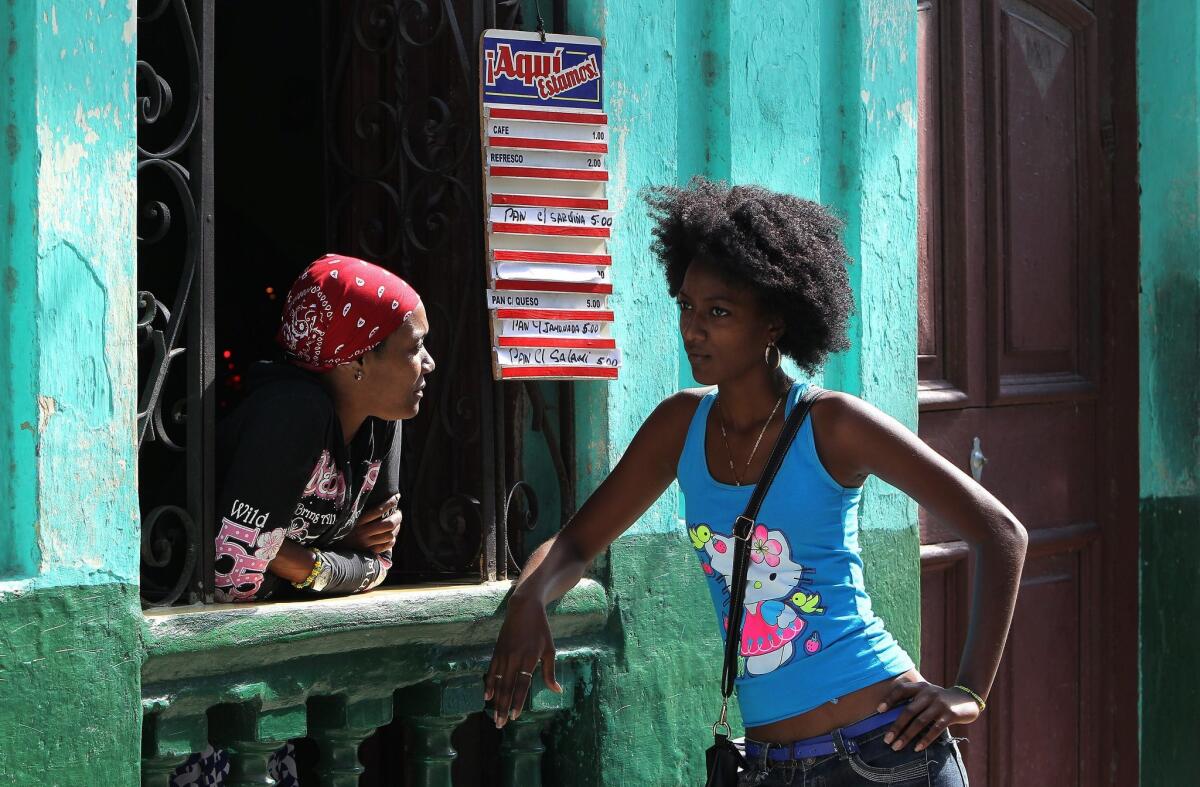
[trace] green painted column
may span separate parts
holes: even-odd
[[[834,362],[825,377],[829,385],[863,396],[912,427],[916,421],[915,353],[916,19],[913,4],[899,0],[800,1],[767,6],[747,0],[678,0],[670,4],[639,1],[572,0],[568,30],[606,41],[607,108],[614,143],[610,192],[619,230],[612,239],[617,335],[626,363],[617,384],[578,384],[581,499],[604,478],[649,412],[688,378],[677,353],[662,351],[679,345],[674,309],[657,265],[649,255],[650,227],[638,190],[653,184],[681,183],[697,172],[739,183],[754,182],[829,203],[847,219],[847,242],[856,263],[852,277],[862,312],[851,328],[856,351]],[[704,583],[678,518],[678,492],[673,488],[612,548],[597,569],[613,600],[614,653],[597,668],[592,710],[577,712],[556,734],[555,745],[597,751],[595,772],[570,771],[571,784],[699,784],[710,725],[718,710],[719,639]],[[863,537],[871,590],[883,617],[915,658],[918,654],[920,594],[915,508],[894,490],[872,483],[863,510]]]
[[[539,787],[542,783],[543,761],[547,755],[570,777],[564,775],[562,783],[577,783],[581,763],[577,751],[568,746],[549,751],[545,743],[545,737],[554,721],[563,717],[574,708],[581,683],[589,683],[592,676],[591,664],[587,662],[560,662],[556,667],[556,677],[563,691],[557,694],[545,686],[540,670],[534,672],[525,709],[520,718],[510,721],[504,728],[500,753],[502,762],[501,783],[507,787]]]
[[[170,715],[170,705],[164,701],[152,701],[143,704],[144,714],[142,728],[141,753],[142,787],[169,787],[170,775],[194,752],[202,751],[207,742],[207,717],[201,713],[182,716]]]
[[[500,751],[501,761],[501,784],[505,787],[541,787],[542,759],[547,749],[542,738],[543,732],[557,711],[528,711],[506,724]]]
[[[406,718],[406,726],[409,734],[406,755],[409,783],[415,787],[452,787],[452,767],[458,753],[452,745],[451,737],[456,727],[466,719],[466,714],[453,716],[415,716]]]
[[[0,4],[0,284],[0,452],[6,465],[0,481],[0,679],[0,784],[136,784],[140,774],[139,612],[137,599],[139,518],[137,509],[134,422],[136,375],[135,329],[135,11],[132,3],[65,3],[46,0],[14,0]]]
[[[858,310],[849,325],[850,350],[830,359],[825,372],[825,385],[860,396],[915,431],[917,426],[916,371],[916,167],[916,5],[902,0],[848,0],[837,3],[819,3],[821,57],[818,68],[821,98],[818,123],[820,139],[819,198],[845,219],[845,244],[854,262],[849,271]],[[920,591],[919,538],[915,503],[898,490],[872,477],[867,484],[858,516],[868,590],[874,607],[915,661],[920,655]]]
[[[308,707],[310,737],[316,742],[319,753],[316,769],[322,784],[328,787],[356,787],[360,776],[365,770],[358,757],[358,750],[362,743],[380,727],[389,723],[393,715],[393,696],[389,695],[348,701],[345,697],[321,697],[310,700]]]
[[[261,785],[270,787],[279,783],[269,774],[269,762],[271,755],[286,741],[258,741],[246,739],[228,743],[225,747],[229,760],[230,769],[224,783],[232,787],[257,787]]]
[[[415,787],[449,787],[452,783],[452,767],[458,753],[453,747],[451,738],[454,731],[471,713],[481,710],[483,706],[481,682],[478,678],[447,683],[426,683],[404,689],[395,695],[395,715],[403,719],[407,732],[406,761],[409,783]]]
[[[1200,634],[1191,622],[1200,617],[1200,493],[1200,394],[1195,381],[1200,371],[1200,174],[1200,13],[1195,4],[1147,0],[1138,4],[1137,43],[1140,204],[1139,363],[1140,565],[1140,771],[1143,785],[1173,785],[1194,782],[1195,731],[1200,728],[1200,690],[1193,676],[1195,656],[1200,650]]]
[[[307,736],[306,709],[301,698],[291,701],[275,699],[274,690],[264,684],[235,687],[237,699],[234,703],[220,705],[210,710],[210,738],[214,747],[226,749],[229,757],[230,771],[225,783],[229,787],[253,787],[257,785],[273,785],[277,782],[269,775],[268,764],[271,755],[289,740]],[[272,701],[272,707],[263,707],[264,701]]]
[[[193,709],[179,713],[165,700],[160,698],[143,702],[143,714],[141,756],[142,784],[148,787],[169,787],[169,779],[174,770],[193,753],[203,751],[207,744],[208,719],[206,713]]]

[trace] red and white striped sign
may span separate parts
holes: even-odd
[[[519,337],[596,338],[607,338],[611,336],[611,321],[598,320],[556,320],[521,318],[493,319],[493,327],[496,337]]]
[[[560,309],[571,310],[594,309],[608,309],[608,296],[600,294],[523,291],[511,291],[491,289],[487,291],[488,305],[490,309],[509,308]]]
[[[609,368],[618,368],[620,364],[620,349],[583,349],[548,347],[525,348],[497,347],[494,351],[496,359],[501,366],[539,366],[546,367],[569,366],[579,366]]]
[[[607,195],[608,157],[614,150],[603,105],[603,55],[598,39],[547,35],[545,46],[538,35],[511,31],[486,31],[481,42],[481,128],[484,145],[482,159],[486,200],[483,217],[488,246],[486,299],[493,350],[493,371],[496,379],[617,379],[622,357],[613,330],[611,258],[607,245],[617,224]],[[520,63],[535,64],[521,72]],[[528,72],[534,82],[522,82]]]
[[[613,224],[613,217],[610,212],[602,210],[586,210],[574,208],[506,205],[492,207],[489,212],[489,218],[493,223],[522,224],[558,227],[572,227],[584,229],[610,229]]]
[[[560,139],[545,139],[526,137],[497,137],[488,137],[488,146],[493,147],[504,147],[520,149],[595,153],[608,153],[608,145],[604,142],[564,140]]]
[[[512,143],[507,141],[518,139],[532,139],[544,141],[556,141],[607,145],[607,129],[605,125],[594,120],[598,116],[588,115],[589,123],[567,123],[488,118],[484,126],[488,144],[497,146]]]
[[[547,111],[543,110],[492,106],[485,109],[485,117],[490,120],[522,120],[561,123],[568,123],[606,126],[608,122],[607,114],[598,113],[559,111]]]
[[[497,338],[497,346],[504,348],[536,348],[540,347],[562,349],[616,349],[615,339],[607,338],[575,339],[571,338],[555,338],[543,336],[502,336]]]
[[[612,261],[610,255],[602,254],[556,251],[502,249],[495,249],[492,253],[492,259],[497,262],[508,261],[553,263],[606,266],[610,266]]]
[[[608,171],[598,170],[564,169],[558,168],[539,168],[535,167],[502,165],[502,166],[489,166],[488,173],[493,177],[530,178],[549,180],[564,180],[606,182],[608,178]]]
[[[489,195],[489,201],[492,206],[516,206],[543,207],[607,211],[609,207],[608,199],[596,199],[580,197],[496,193]]]
[[[608,267],[598,267],[553,263],[539,263],[503,262],[490,265],[491,277],[497,284],[501,281],[538,281],[547,283],[570,284],[584,284],[597,285],[610,283],[609,271]]]
[[[611,294],[613,289],[611,283],[603,284],[514,280],[498,280],[493,282],[493,289],[497,291],[506,290],[515,290],[548,292]]]
[[[527,366],[501,366],[498,371],[498,379],[504,380],[509,379],[618,379],[619,368],[587,367],[549,367]]]

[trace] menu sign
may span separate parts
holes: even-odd
[[[532,33],[488,29],[481,40],[481,109],[488,287],[486,297],[490,318],[495,379],[616,379],[622,358],[612,334],[614,315],[609,303],[612,261],[607,245],[615,225],[607,197],[609,134],[603,99],[603,49],[596,38]]]

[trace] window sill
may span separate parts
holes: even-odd
[[[512,581],[479,584],[427,585],[381,589],[357,596],[310,600],[165,608],[145,612],[146,661],[142,679],[152,681],[187,675],[219,674],[230,666],[221,659],[194,659],[199,654],[236,648],[238,667],[266,666],[303,656],[341,653],[392,646],[432,645],[442,647],[491,646],[502,622],[502,608],[512,586]],[[586,578],[549,609],[556,640],[602,631],[608,612],[608,598],[601,584]]]

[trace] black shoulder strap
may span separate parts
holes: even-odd
[[[791,444],[798,433],[813,403],[824,393],[823,389],[810,385],[787,418],[761,476],[753,491],[743,514],[736,519],[733,531],[735,542],[732,581],[730,587],[730,602],[722,678],[722,696],[727,699],[734,690],[737,660],[744,612],[744,603],[749,561],[749,541],[752,536],[759,510]]]

